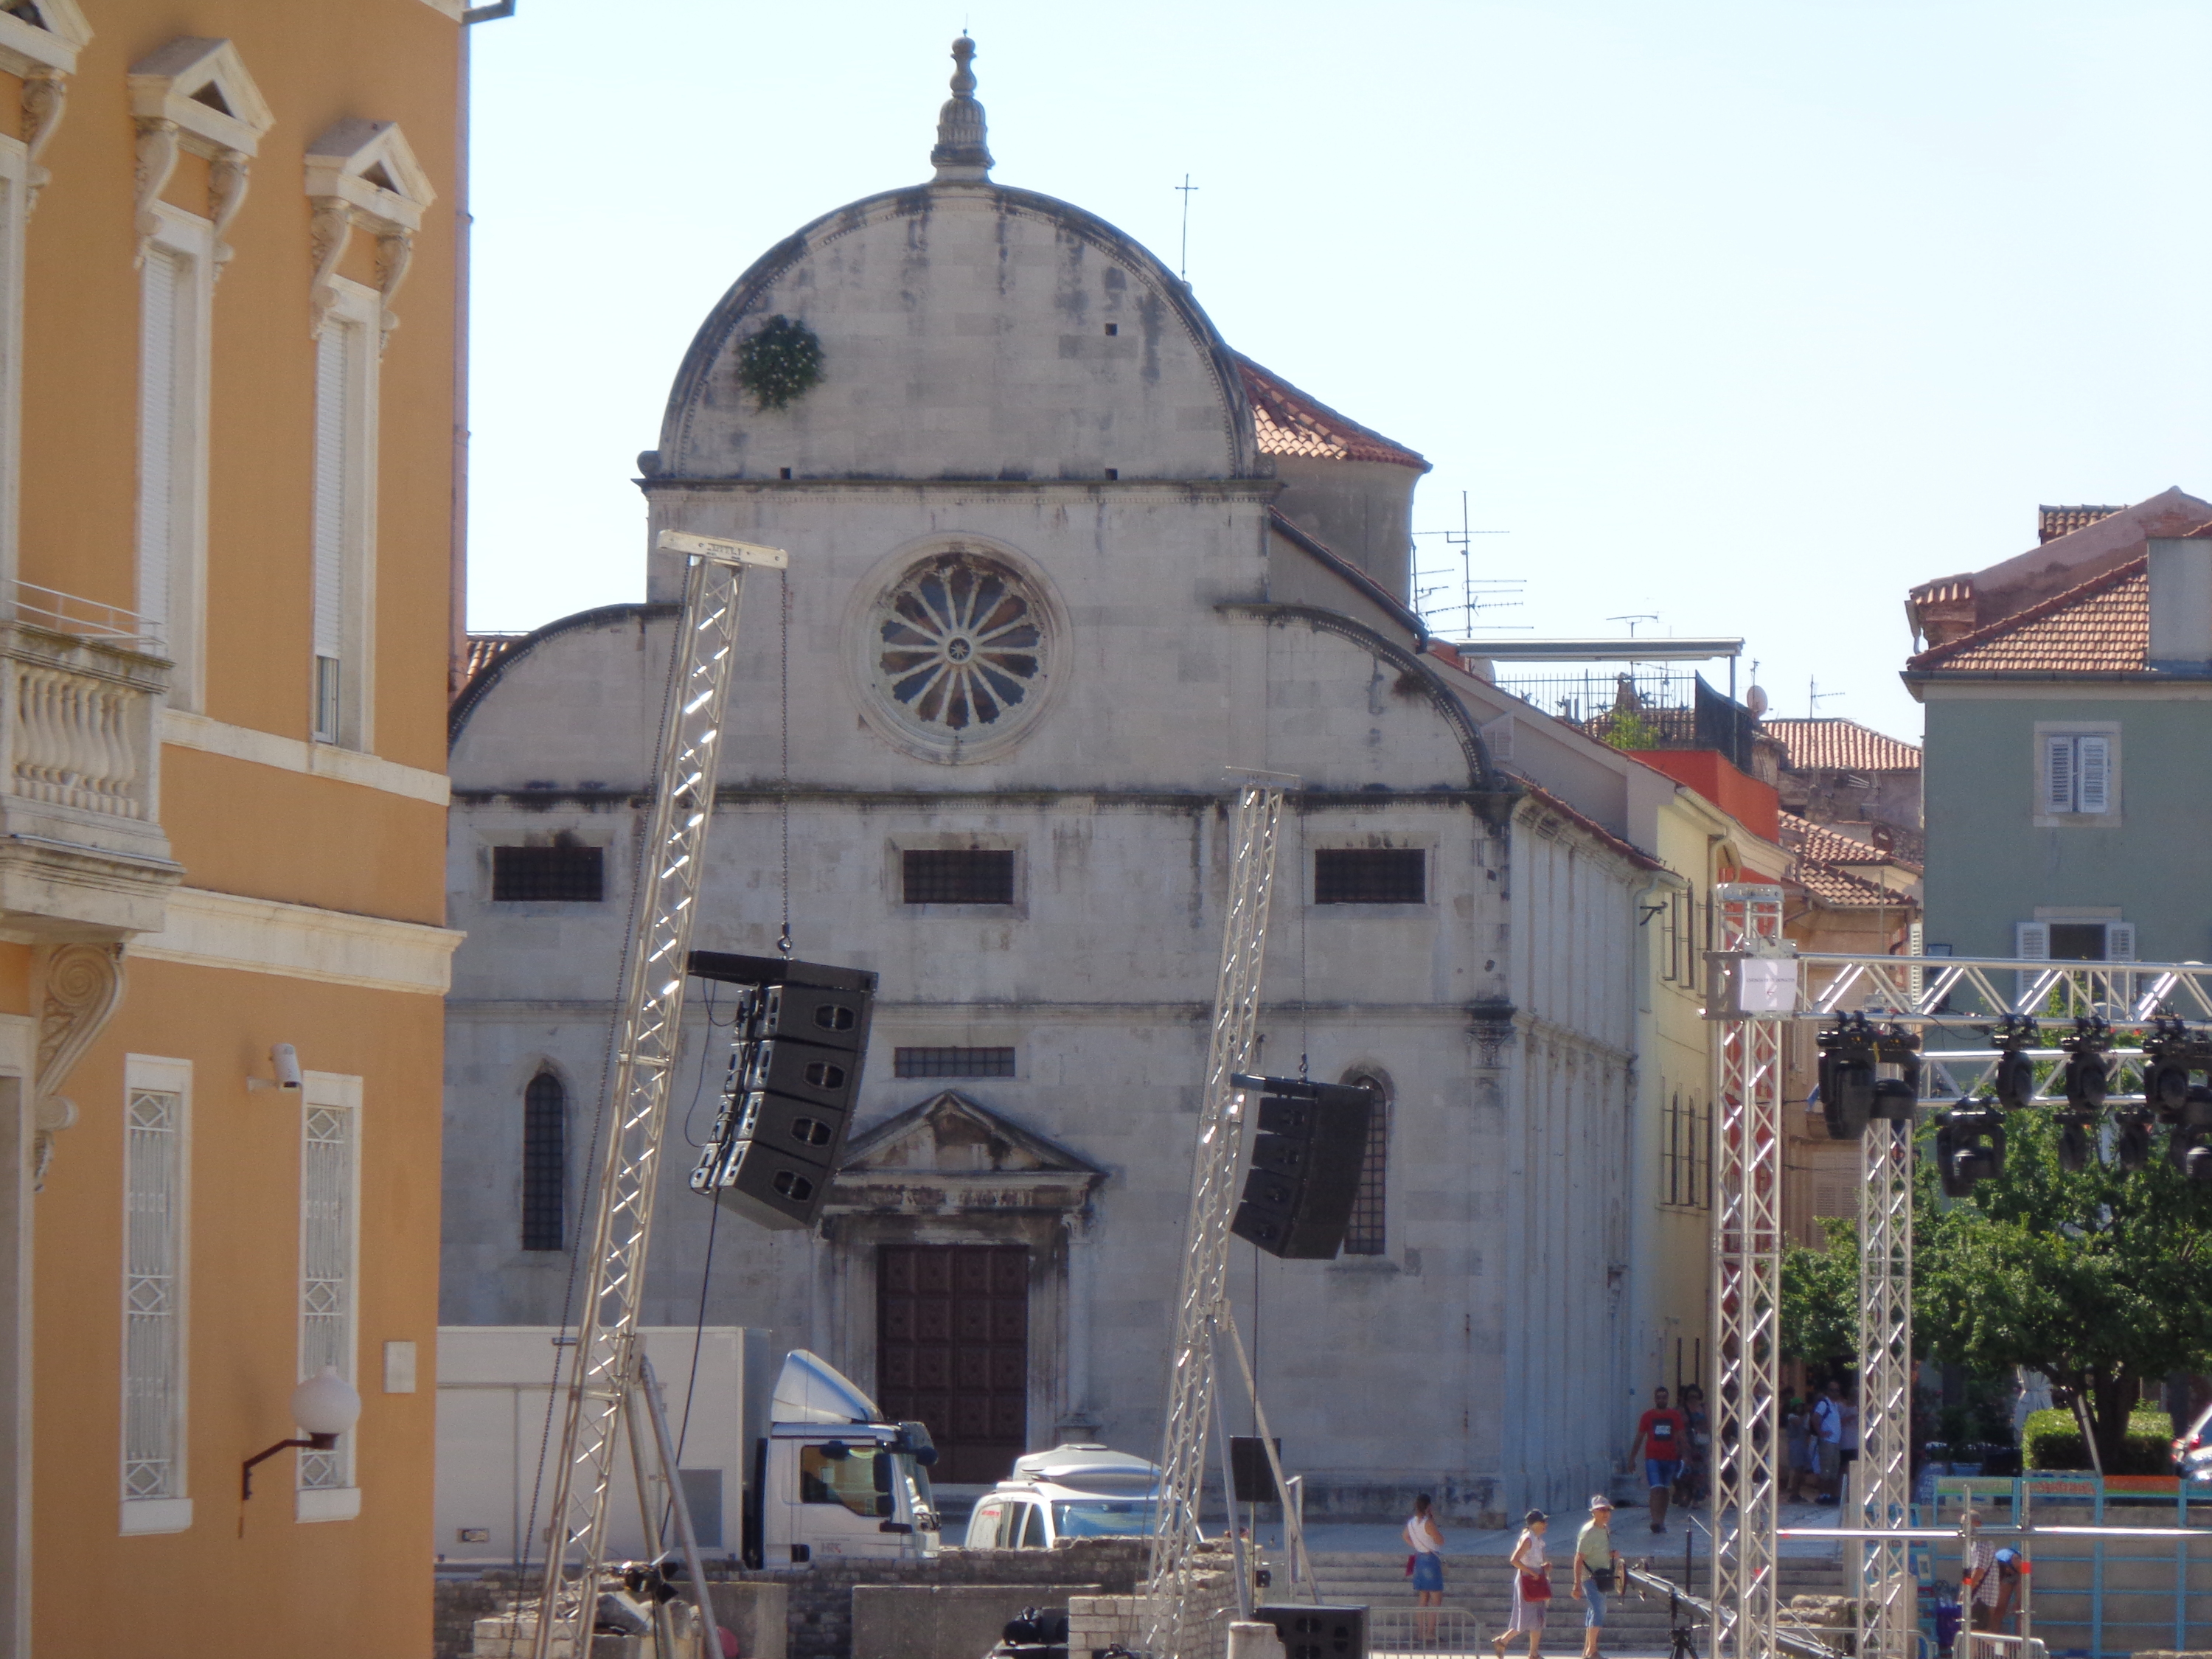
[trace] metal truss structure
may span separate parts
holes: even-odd
[[[610,1120],[596,1185],[559,1453],[553,1464],[550,1536],[532,1659],[586,1651],[605,1537],[611,1485],[639,1373],[637,1334],[672,1072],[679,1056],[686,964],[714,793],[737,637],[742,579],[747,567],[787,568],[782,550],[665,531],[659,545],[690,559],[657,761],[655,785],[617,1018],[615,1059],[607,1099]]]
[[[1257,1026],[1261,972],[1285,789],[1279,783],[1253,782],[1241,788],[1231,823],[1233,862],[1187,1223],[1187,1250],[1179,1290],[1161,1466],[1163,1472],[1149,1578],[1146,1648],[1160,1659],[1188,1659],[1206,1639],[1193,1596],[1199,1503],[1216,1378],[1214,1341],[1226,1316],[1228,1253],[1237,1195],[1236,1182],[1244,1136],[1247,1095],[1233,1077],[1250,1070]]]
[[[1710,1408],[1713,1477],[1711,1494],[1712,1659],[1765,1659],[1772,1651],[1777,1618],[1777,1397],[1780,1309],[1782,1127],[1784,1061],[1782,1024],[1771,1018],[1731,1019],[1717,1028],[1714,1183],[1713,1353],[1717,1373]],[[1759,884],[1723,884],[1713,893],[1733,988],[1784,973],[1781,889]],[[1746,971],[1745,962],[1777,966]]]
[[[1779,1142],[1786,1030],[1794,1024],[1816,1028],[1850,1015],[1919,1036],[1919,1104],[1946,1107],[1984,1091],[1999,1061],[2012,1054],[2055,1062],[2069,1052],[2036,1042],[2042,1026],[2057,1024],[2118,1037],[2185,1028],[2195,1037],[2212,1037],[2212,965],[2027,960],[1797,953],[1779,936],[1780,889],[1742,883],[1714,890],[1723,934],[1708,1016],[1718,1023],[1715,1195],[1713,1659],[1771,1659],[1787,1643],[1778,1632],[1775,1589],[1776,1497],[1772,1465],[1778,1350]],[[1868,1659],[1909,1659],[1917,1644],[1917,1617],[1905,1553],[1909,1528],[1912,1124],[1879,1118],[1869,1122],[1861,1140],[1861,1498],[1856,1528],[1816,1531],[1856,1540],[1863,1616],[1859,1652]],[[2106,1053],[2112,1106],[2143,1105],[2143,1051],[2115,1047]],[[2065,1105],[2058,1068],[2047,1066],[2025,1103]]]
[[[1914,1126],[1908,1121],[1878,1119],[1869,1122],[1861,1136],[1860,1456],[1857,1464],[1860,1525],[1869,1529],[1899,1528],[1911,1524],[1911,1430],[1913,1377],[1911,1310]],[[1906,1541],[1899,1537],[1865,1540],[1858,1548],[1859,1659],[1917,1659],[1918,1632],[1917,1583],[1909,1571]]]

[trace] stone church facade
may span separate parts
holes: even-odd
[[[788,549],[788,579],[751,578],[696,946],[768,955],[788,913],[799,955],[875,970],[883,983],[854,1142],[817,1229],[770,1234],[690,1193],[690,1146],[671,1143],[646,1320],[736,1323],[817,1351],[947,1443],[946,1478],[991,1480],[1014,1453],[1073,1436],[1155,1455],[1228,866],[1229,766],[1292,774],[1265,981],[1265,1068],[1379,1082],[1389,1103],[1370,1152],[1352,1249],[1333,1262],[1280,1262],[1237,1246],[1235,1300],[1289,1464],[1310,1476],[1310,1514],[1396,1518],[1418,1490],[1464,1517],[1571,1501],[1611,1478],[1647,1363],[1627,1256],[1637,902],[1657,866],[1636,844],[1665,781],[1497,691],[1408,611],[1412,491],[1426,463],[1235,354],[1174,275],[1112,227],[1063,201],[994,184],[964,51],[927,182],[841,207],[765,253],[706,319],[676,378],[658,447],[640,457],[648,525]],[[443,1318],[449,1323],[552,1323],[561,1319],[682,573],[651,553],[647,600],[574,615],[490,649],[454,708],[449,925],[465,930],[448,1013]],[[729,1012],[700,991],[671,1126],[696,1145],[713,1119]],[[819,343],[820,375],[778,407],[746,351],[781,318]]]

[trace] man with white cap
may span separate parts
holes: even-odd
[[[1606,1615],[1606,1596],[1616,1588],[1620,1559],[1612,1544],[1609,1529],[1613,1509],[1612,1500],[1601,1492],[1589,1499],[1590,1519],[1578,1533],[1573,1561],[1572,1596],[1585,1602],[1585,1629],[1583,1659],[1600,1659],[1600,1638]]]

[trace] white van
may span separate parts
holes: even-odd
[[[1049,1548],[1082,1538],[1149,1536],[1153,1529],[1160,1496],[1161,1469],[1148,1461],[1095,1444],[1070,1443],[1017,1459],[1012,1475],[975,1502],[963,1540],[967,1548]]]

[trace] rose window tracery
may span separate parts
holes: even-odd
[[[910,568],[878,601],[871,629],[872,678],[887,710],[909,730],[932,744],[958,748],[1010,732],[1034,711],[1044,689],[1048,642],[1044,616],[1036,597],[1019,574],[997,560],[959,550],[933,556]]]

